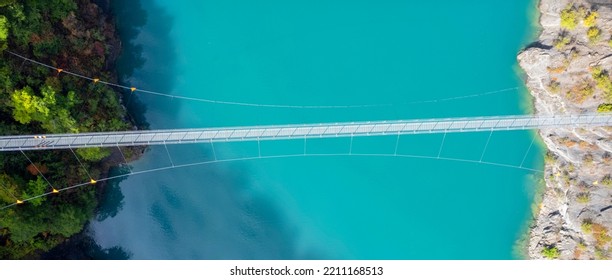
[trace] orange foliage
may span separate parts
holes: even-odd
[[[566,66],[560,66],[556,67],[547,67],[548,72],[551,73],[558,74],[562,73],[566,70]]]
[[[603,246],[610,242],[612,238],[608,234],[608,229],[602,225],[597,223],[593,223],[592,226],[592,234],[593,236],[596,240],[598,246]]]
[[[588,142],[584,141],[580,141],[579,146],[581,149],[585,149],[592,150],[596,149],[596,146]]]
[[[580,259],[582,252],[579,248],[576,248],[574,251],[573,258],[576,260]]]
[[[46,165],[42,164],[38,164],[35,166],[31,164],[26,167],[26,168],[29,173],[33,175],[37,175],[39,169],[41,173],[43,173],[44,174],[48,172],[48,169]],[[38,167],[38,171],[36,168]]]
[[[576,142],[571,140],[567,140],[569,141],[565,141],[564,144],[566,147],[570,148],[576,145]]]

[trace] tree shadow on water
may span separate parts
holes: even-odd
[[[109,10],[113,15],[116,25],[117,30],[122,41],[122,52],[117,64],[122,79],[132,76],[134,69],[140,68],[144,65],[146,61],[142,55],[142,47],[134,42],[140,33],[141,28],[147,23],[148,14],[144,9],[140,0],[135,1],[112,1]]]
[[[127,260],[131,258],[133,254],[121,247],[115,246],[110,248],[104,249],[90,236],[93,234],[84,231],[74,236],[73,236],[67,241],[56,247],[50,251],[42,255],[40,259],[53,260]]]
[[[114,217],[122,210],[124,202],[124,194],[121,192],[120,183],[129,177],[127,176],[123,176],[116,179],[111,180],[107,181],[100,195],[99,204],[97,211],[96,220],[100,222],[110,218]],[[129,167],[117,167],[112,169],[109,173],[109,177],[129,174]]]
[[[117,30],[123,43],[122,52],[116,63],[121,83],[141,89],[165,93],[171,93],[174,87],[174,78],[170,76],[175,72],[176,57],[175,46],[170,34],[171,30],[174,25],[174,19],[167,11],[152,0],[136,0],[132,1],[112,1],[110,7],[116,21]],[[146,95],[142,96],[150,97],[145,104],[138,91],[134,93],[128,90],[123,90],[123,96],[126,106],[137,126],[144,128],[149,127],[145,115],[147,106],[163,106],[164,113],[179,112],[178,103],[167,104],[165,97]]]

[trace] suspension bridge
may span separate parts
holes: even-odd
[[[369,156],[429,159],[473,163],[520,169],[532,172],[544,171],[523,166],[534,142],[535,136],[527,150],[520,165],[516,165],[484,161],[484,157],[493,131],[526,130],[548,128],[579,128],[612,126],[612,113],[587,114],[568,115],[526,115],[404,120],[309,124],[279,125],[155,130],[83,133],[63,134],[10,135],[0,136],[0,152],[20,152],[32,165],[49,186],[48,191],[38,195],[21,198],[14,197],[16,202],[0,207],[0,211],[38,198],[97,183],[132,175],[143,174],[176,168],[196,166],[223,162],[308,156]],[[116,147],[127,162],[119,147],[126,146],[142,146],[144,145],[163,145],[166,149],[171,165],[162,167],[138,171],[130,171],[126,174],[94,179],[72,148]],[[102,80],[98,78],[86,76],[34,60],[10,51],[5,52],[34,64],[54,70],[58,74],[65,74],[120,89],[128,90],[130,94],[141,93],[176,99],[224,105],[271,108],[318,109],[388,107],[394,104],[330,105],[300,105],[251,103],[197,98],[139,89],[135,87]],[[47,150],[51,149],[69,149],[90,178],[89,181],[74,185],[61,187],[53,185],[44,175],[24,151]],[[447,157],[442,156],[442,150],[447,133],[476,132],[480,131],[490,132],[479,160]],[[397,152],[400,135],[419,134],[437,134],[444,134],[437,156],[402,154]],[[189,144],[191,143],[210,143],[214,160],[209,160],[175,165],[167,144]],[[381,136],[392,135],[397,136],[394,154],[361,154],[352,152],[353,137]],[[227,159],[216,158],[214,142],[258,141],[258,156]],[[324,154],[306,153],[306,140],[314,138],[339,138],[337,137],[351,138],[349,153]],[[282,140],[284,139],[304,139],[304,152],[300,154],[276,155],[262,155],[259,141]],[[441,102],[509,92],[519,88],[513,87],[494,91],[448,98],[416,101],[400,104],[404,105]]]
[[[612,126],[612,114],[555,115],[551,116],[504,116],[461,118],[396,121],[382,121],[318,124],[280,125],[240,127],[208,128],[180,130],[176,129],[68,134],[0,136],[0,151],[12,151],[104,147],[148,145],[159,145],[189,143],[255,141],[310,138],[352,137],[367,136],[446,133],[510,130],[523,130],[552,127],[579,127]]]

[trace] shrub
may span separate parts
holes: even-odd
[[[592,232],[592,228],[593,224],[591,220],[586,219],[586,220],[583,221],[581,225],[581,230],[586,234],[590,234]]]
[[[579,83],[573,87],[572,87],[570,91],[567,92],[567,98],[577,103],[581,103],[585,101],[587,98],[592,96],[595,90],[594,86],[590,84],[592,83],[588,80],[584,80]]]
[[[553,152],[549,151],[547,151],[544,159],[546,164],[551,164],[555,162],[556,158],[556,157]]]
[[[560,65],[562,66],[552,67],[547,67],[547,71],[550,73],[554,74],[558,74],[562,73],[567,69],[567,65]]]
[[[571,43],[571,37],[564,33],[560,34],[559,35],[553,42],[554,47],[559,50],[563,49],[566,46],[570,43]]]
[[[578,11],[572,6],[568,6],[568,7],[561,11],[560,18],[561,16],[561,27],[566,28],[564,29],[572,30],[577,26],[578,22]]]
[[[601,181],[601,185],[607,187],[612,187],[612,176],[608,175],[604,177]]]
[[[597,223],[593,223],[592,226],[592,232],[593,236],[595,239],[598,246],[604,246],[611,241],[612,241],[612,237],[608,235],[608,229],[602,225]]]
[[[560,84],[559,82],[555,80],[551,80],[548,86],[548,90],[552,93],[558,93],[560,90]]]
[[[598,12],[594,11],[591,12],[590,12],[584,17],[583,21],[583,25],[586,27],[591,27],[595,26],[597,17],[598,17]]]
[[[585,193],[579,193],[576,198],[579,203],[585,204],[589,202],[590,200],[590,194],[587,192],[583,192]]]
[[[556,247],[552,246],[548,246],[550,247],[545,247],[541,252],[543,256],[549,259],[555,259],[559,258],[560,254],[559,250]]]
[[[607,258],[607,252],[603,249],[599,247],[596,247],[595,250],[595,258],[598,260],[606,260]]]
[[[597,109],[597,112],[603,113],[612,112],[612,104],[600,104]]]
[[[91,148],[85,148],[77,149],[76,152],[82,158],[87,161],[98,161],[109,156],[111,151],[106,148],[95,147]]]
[[[577,7],[577,16],[580,18],[585,18],[589,12],[585,6],[581,5]],[[571,6],[566,6],[568,7],[572,6],[570,5]]]
[[[579,97],[583,100],[593,95],[595,89],[594,88],[594,87],[589,84],[583,84],[583,85],[578,91]]]
[[[592,154],[590,153],[588,154],[586,154],[583,158],[583,163],[586,165],[593,165],[594,161],[594,158]],[[588,142],[584,141],[582,141],[580,146],[584,148],[587,144],[588,146]],[[581,144],[583,143],[586,143],[586,145]]]
[[[612,101],[612,81],[607,71],[598,66],[591,69],[592,78],[596,81],[597,87],[601,89],[605,94],[606,99]]]
[[[587,36],[589,40],[590,43],[595,43],[601,39],[601,29],[597,28],[599,27],[592,26],[594,27],[590,27],[587,31]]]

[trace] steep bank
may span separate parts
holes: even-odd
[[[592,259],[607,259],[612,257],[610,232],[612,228],[612,142],[612,128],[606,127],[591,129],[542,129],[540,134],[548,149],[545,170],[546,188],[543,199],[530,232],[528,251],[530,258]],[[541,0],[539,7],[541,13],[540,22],[542,29],[539,39],[519,54],[518,59],[527,76],[527,85],[533,96],[536,112],[544,115],[607,111],[612,110],[612,83],[609,78],[612,67],[612,2],[601,0],[579,1],[560,0]]]

